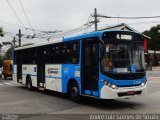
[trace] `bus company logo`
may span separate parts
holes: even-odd
[[[48,68],[48,74],[58,74],[58,68]]]

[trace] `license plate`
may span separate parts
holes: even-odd
[[[128,72],[127,68],[117,68],[117,73],[124,73]]]
[[[136,93],[134,91],[131,91],[127,92],[127,95],[134,95]]]

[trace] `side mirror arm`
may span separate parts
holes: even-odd
[[[100,42],[103,46],[104,42],[104,41],[100,39]]]

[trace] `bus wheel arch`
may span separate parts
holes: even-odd
[[[29,90],[33,90],[32,81],[31,80],[31,76],[28,74],[27,73],[26,80],[26,85]]]
[[[67,86],[67,93],[72,101],[76,102],[76,103],[80,102],[80,98],[81,98],[78,84],[76,80],[72,78],[71,78],[68,83]]]

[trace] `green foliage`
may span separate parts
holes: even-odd
[[[10,47],[5,54],[1,57],[0,58],[0,67],[2,67],[4,59],[5,60],[11,60],[12,55],[12,51]]]
[[[155,66],[158,66],[159,62],[158,64],[158,57],[156,53],[154,53],[154,60]]]
[[[0,44],[0,52],[2,50],[2,46],[4,45]]]
[[[158,25],[153,27],[149,30],[144,31],[143,34],[147,35],[147,36],[151,37],[151,40],[148,40],[148,49],[156,50],[160,50],[160,33],[158,32],[160,29],[160,24],[158,24]]]
[[[0,59],[0,67],[2,67],[3,63],[3,61],[1,57]]]
[[[4,28],[0,27],[0,36],[3,37],[4,35],[3,29]]]
[[[6,53],[6,54],[9,58],[10,60],[12,56],[12,50],[13,49],[9,48]]]

